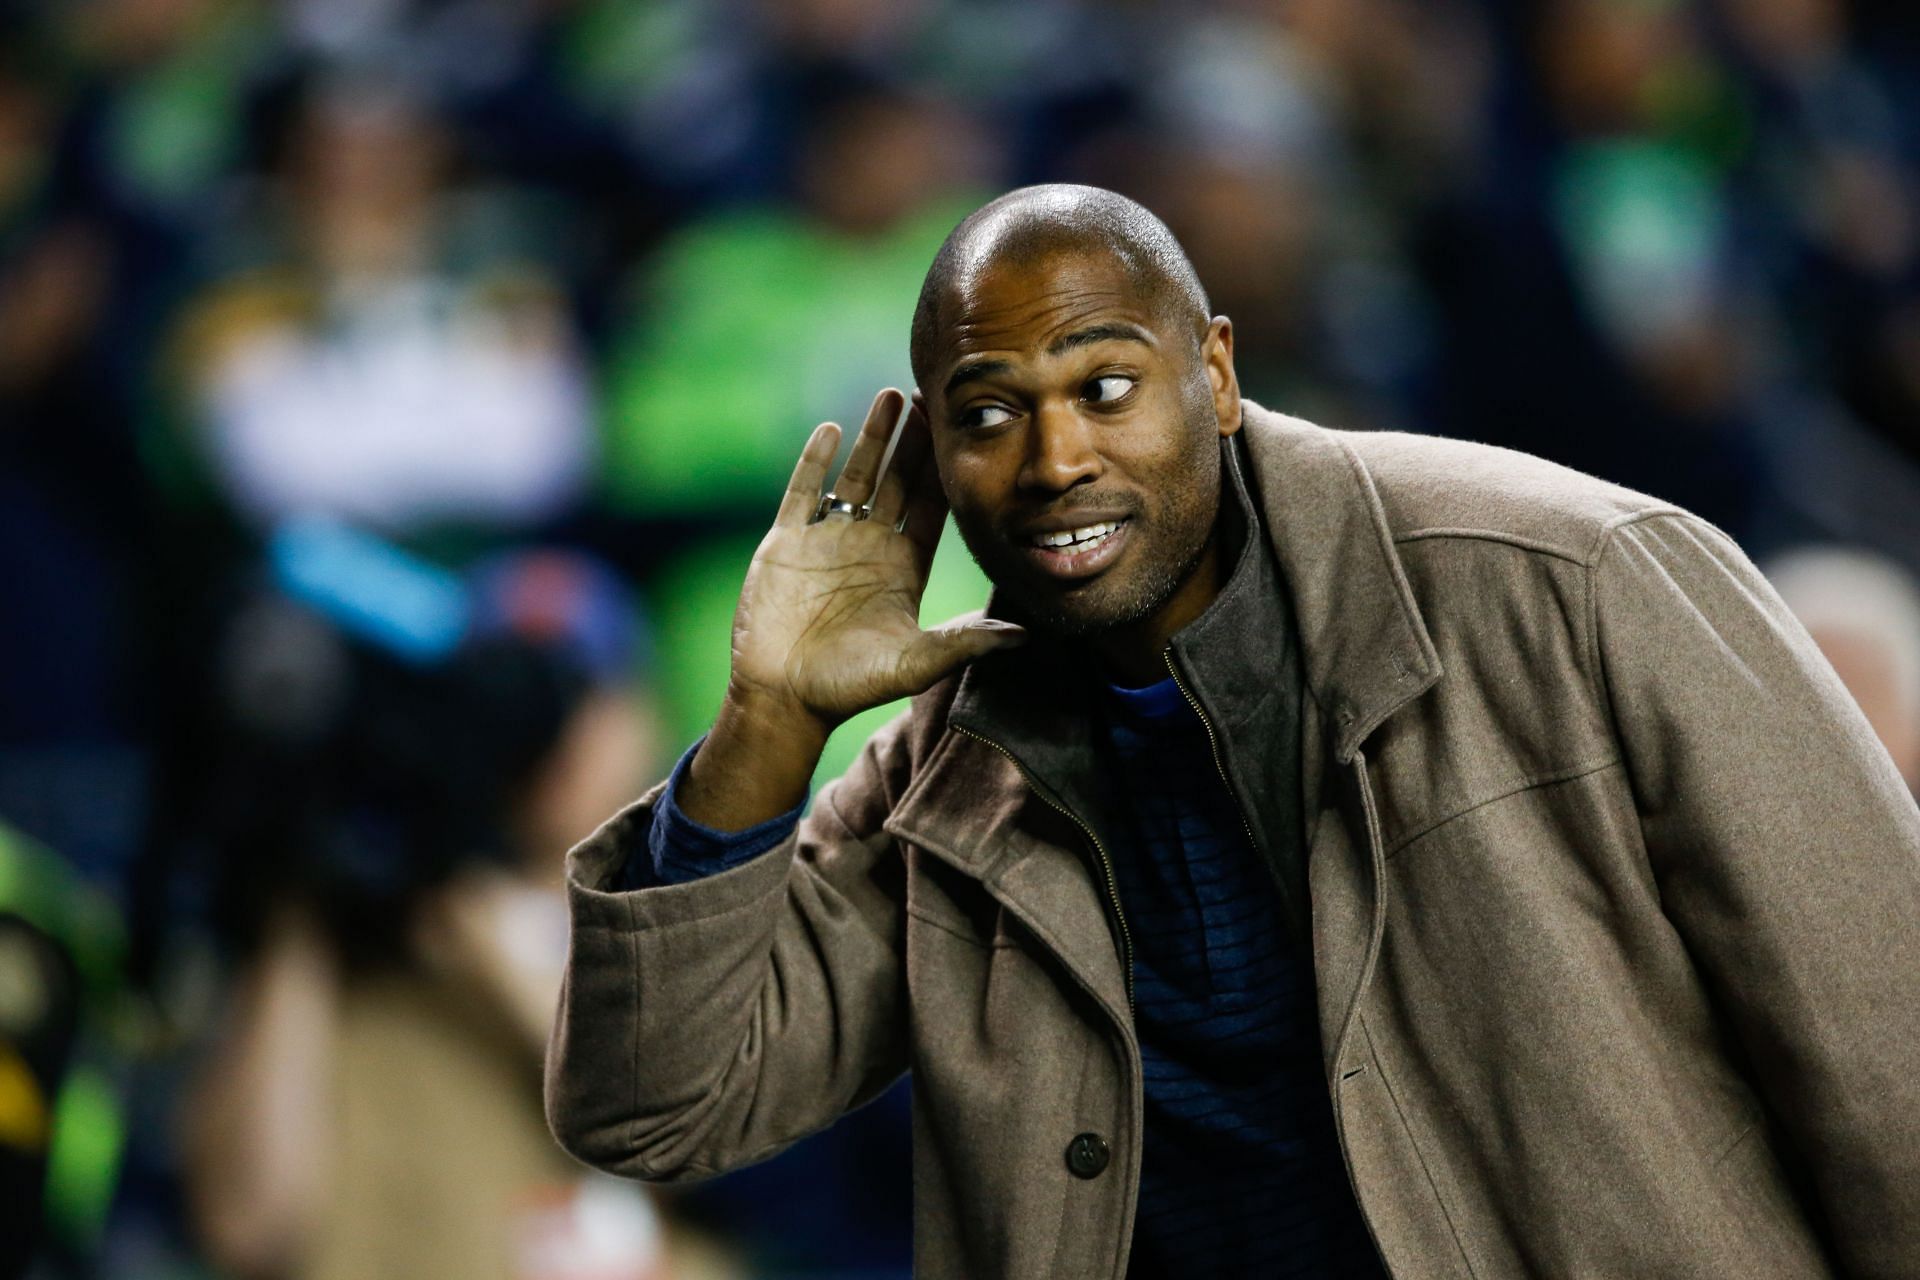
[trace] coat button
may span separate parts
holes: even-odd
[[[1066,1150],[1066,1162],[1071,1173],[1082,1179],[1096,1178],[1108,1165],[1110,1158],[1110,1150],[1106,1141],[1095,1133],[1082,1133],[1073,1138]]]

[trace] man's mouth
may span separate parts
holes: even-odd
[[[1074,548],[1084,550],[1115,532],[1124,521],[1118,520],[1107,520],[1072,529],[1041,533],[1033,536],[1032,541],[1035,546],[1052,549]]]
[[[1081,578],[1097,573],[1111,563],[1124,544],[1130,531],[1131,518],[1097,520],[1082,526],[1039,532],[1028,536],[1026,554],[1030,562],[1049,576],[1057,578]]]

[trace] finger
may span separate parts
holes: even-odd
[[[905,516],[902,530],[913,544],[920,577],[924,579],[929,570],[943,532],[948,512],[948,503],[941,485],[936,461],[930,450],[921,460],[917,473],[909,483]]]
[[[808,523],[820,498],[822,482],[840,442],[840,427],[828,421],[817,426],[809,438],[796,465],[784,494],[776,519],[775,524],[798,525]]]
[[[931,452],[931,436],[924,413],[917,404],[910,409],[895,439],[891,456],[886,463],[883,475],[871,503],[871,519],[897,526],[907,504],[910,485],[918,475],[920,466]]]
[[[848,459],[833,487],[836,496],[857,505],[865,504],[873,493],[883,458],[905,401],[903,394],[894,388],[885,388],[875,397],[864,424],[850,451]]]
[[[956,620],[920,634],[901,657],[899,672],[906,693],[915,694],[923,691],[966,662],[992,651],[1024,643],[1028,636],[1026,630],[1016,624],[995,619],[974,617],[964,621]]]

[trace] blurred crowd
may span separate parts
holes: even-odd
[[[1722,525],[1774,571],[1912,782],[1920,783],[1920,21],[1903,0],[187,0],[183,0],[0,0],[0,1107],[0,1277],[505,1277],[558,1280],[907,1274],[906,1087],[768,1166],[667,1197],[585,1177],[551,1147],[539,1113],[539,1054],[565,948],[559,862],[568,846],[671,763],[719,702],[738,581],[806,431],[859,413],[880,385],[907,385],[907,323],[924,269],[949,227],[988,194],[1030,181],[1091,181],[1140,198],[1174,228],[1235,335],[1242,387],[1262,403],[1334,426],[1437,432],[1525,449],[1681,503]],[[949,538],[925,602],[929,619],[978,605],[986,584]],[[843,729],[823,773],[849,758],[880,712]]]

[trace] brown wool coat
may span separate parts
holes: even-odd
[[[1244,434],[1251,492],[1294,607],[1308,686],[1303,737],[1311,930],[1330,1098],[1363,1214],[1394,1277],[1920,1277],[1920,811],[1807,636],[1726,536],[1678,509],[1514,453],[1412,435],[1336,433],[1250,407]],[[1033,646],[987,659],[920,698],[816,804],[794,839],[752,864],[694,884],[615,894],[600,887],[645,841],[651,796],[615,818],[572,855],[573,952],[548,1064],[548,1114],[558,1138],[582,1160],[636,1178],[691,1179],[762,1159],[873,1096],[905,1069],[915,1072],[916,1274],[929,1279],[1123,1276],[1138,1184],[1142,1101],[1121,932],[1107,901],[1088,728],[1057,715]],[[1223,768],[1255,827],[1264,779],[1262,665],[1275,606],[1243,559],[1221,600],[1175,644],[1174,660],[1216,731]],[[1080,1133],[1103,1137],[1113,1159],[1096,1177],[1075,1176],[1063,1153]]]

